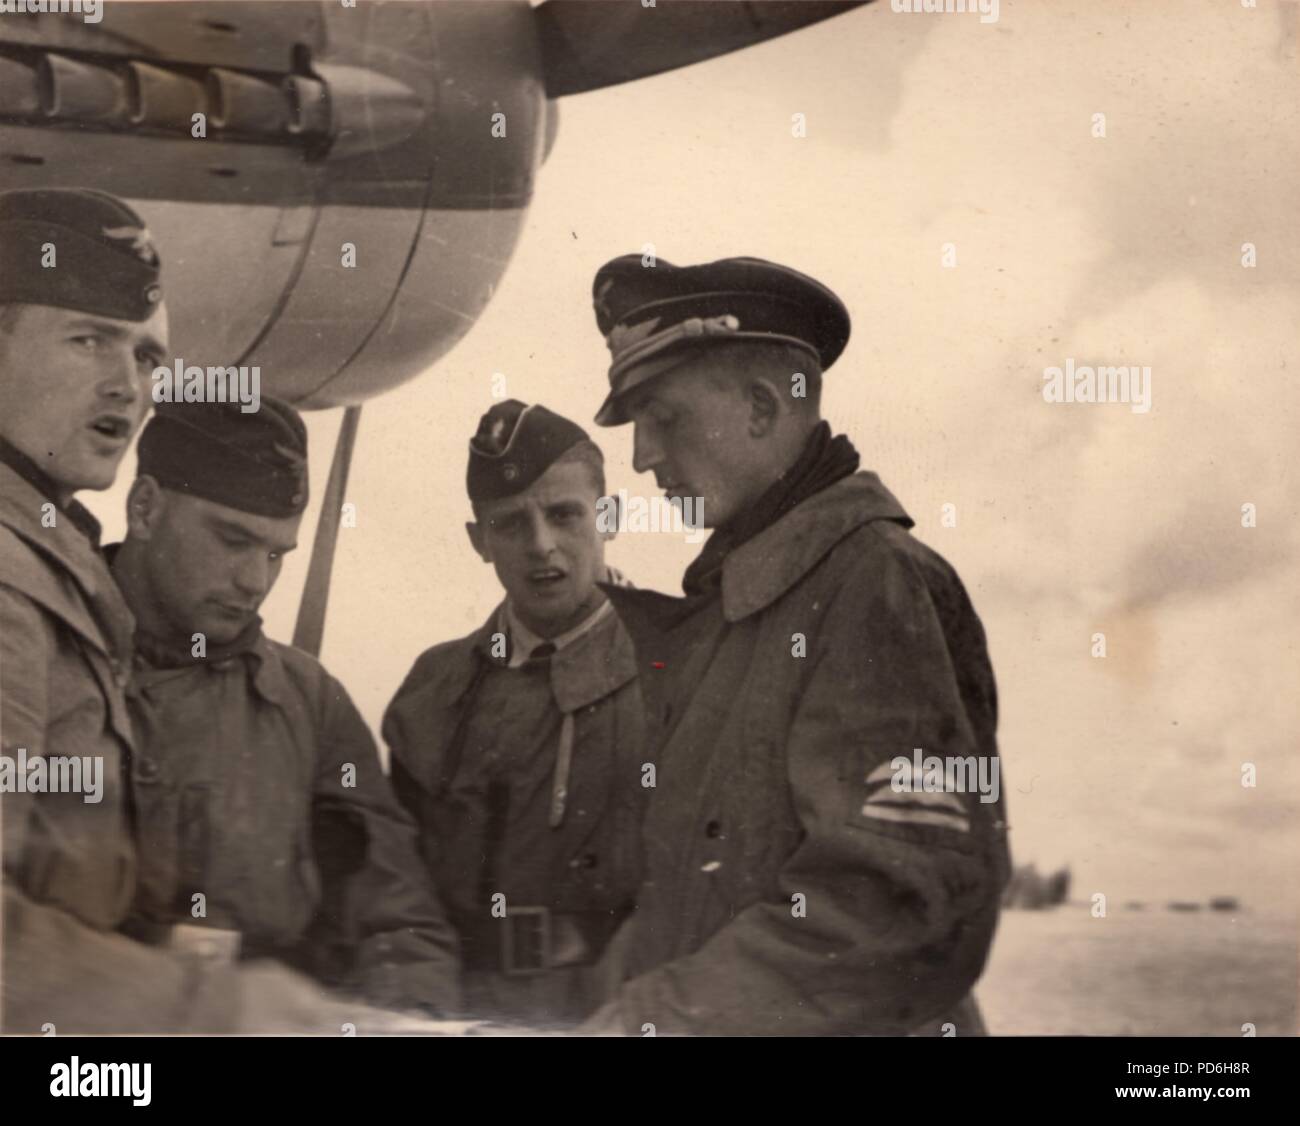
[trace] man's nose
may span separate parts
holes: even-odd
[[[543,558],[549,555],[557,546],[557,541],[553,530],[543,514],[537,514],[530,520],[529,545],[530,554]]]
[[[98,389],[101,395],[128,405],[134,404],[143,394],[143,384],[134,355],[130,349],[125,350],[113,350],[103,361],[104,365],[98,385]]]
[[[651,437],[648,429],[640,423],[634,423],[634,457],[633,461],[634,469],[637,473],[644,473],[652,470],[663,461],[663,450]]]
[[[244,560],[234,574],[234,584],[241,593],[260,600],[268,593],[271,580],[271,562],[263,552],[257,552]]]

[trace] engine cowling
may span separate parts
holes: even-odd
[[[511,256],[555,120],[545,95],[537,28],[529,3],[455,0],[433,4],[116,3],[106,6],[104,22],[88,30],[71,18],[0,43],[0,188],[73,184],[112,192],[130,201],[144,217],[164,258],[164,277],[176,355],[196,365],[258,364],[264,389],[310,409],[357,403],[421,374],[451,348],[483,312]]]

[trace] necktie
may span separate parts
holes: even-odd
[[[574,716],[567,711],[563,716],[555,769],[552,784],[552,797],[548,821],[551,828],[557,828],[563,821],[567,799],[567,789],[572,760],[574,737]],[[548,659],[558,650],[553,642],[544,642],[532,648],[528,658],[530,662]]]

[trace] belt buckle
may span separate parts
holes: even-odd
[[[545,973],[551,969],[552,941],[552,925],[550,908],[544,906],[526,906],[522,907],[509,907],[504,920],[506,924],[501,949],[501,970],[508,976],[531,976]]]

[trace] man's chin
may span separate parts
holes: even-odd
[[[57,485],[66,490],[69,495],[82,491],[103,491],[112,487],[116,479],[118,467],[120,463],[120,459],[107,468],[98,466],[81,471],[64,474],[52,473],[50,475]]]
[[[540,635],[553,636],[565,632],[578,624],[583,614],[586,599],[577,599],[570,596],[554,600],[532,597],[522,607],[524,624]],[[522,608],[516,603],[517,612]]]
[[[82,456],[77,457],[75,465],[69,467],[68,476],[78,478],[80,482],[70,488],[100,491],[112,488],[130,444],[130,436],[108,443],[93,445],[89,451],[78,451]]]
[[[688,528],[703,532],[726,522],[727,514],[723,511],[722,502],[698,494],[691,487],[687,486],[680,489],[666,490],[663,495],[664,500],[679,509],[683,522],[689,524]],[[734,505],[735,510],[739,511],[740,505]],[[724,518],[719,518],[721,512]]]

